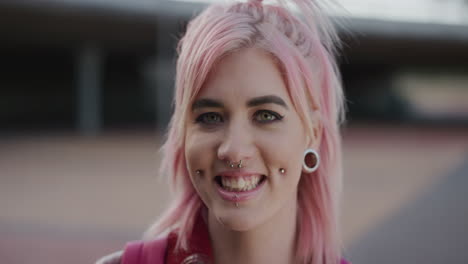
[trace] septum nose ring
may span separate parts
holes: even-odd
[[[238,164],[237,162],[237,165],[236,164],[229,161],[227,162],[229,162],[229,166],[232,168],[234,168],[236,165],[238,167],[236,168],[241,168],[243,167],[242,162],[242,160],[240,160]]]

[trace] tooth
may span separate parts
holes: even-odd
[[[236,181],[235,179],[231,181],[233,188],[236,189],[238,188],[238,181]]]
[[[223,187],[229,191],[248,191],[253,189],[257,187],[259,182],[261,179],[261,177],[257,175],[253,175],[255,176],[250,176],[241,178],[227,177],[222,177],[221,182]]]
[[[246,183],[244,179],[242,178],[241,177],[238,181],[238,186],[237,184],[238,188],[239,188],[241,189],[245,187]]]
[[[231,187],[231,181],[228,179],[226,179],[225,182],[226,182],[226,186]]]
[[[237,182],[232,180],[229,182],[231,183],[231,187],[232,189],[236,189],[237,187]]]

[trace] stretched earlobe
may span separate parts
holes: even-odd
[[[314,172],[318,169],[320,162],[320,157],[317,151],[313,149],[308,149],[304,152],[303,165],[303,169],[306,173],[310,173]]]

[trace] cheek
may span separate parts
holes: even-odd
[[[185,140],[185,152],[186,166],[190,176],[191,181],[200,198],[203,200],[204,204],[210,207],[211,201],[209,192],[211,169],[213,162],[216,158],[216,154],[215,150],[216,146],[216,135],[207,135],[206,133],[202,133],[198,131],[190,132],[188,130]],[[204,172],[200,175],[196,174],[195,170],[201,170]]]
[[[196,132],[197,131],[191,132],[189,131],[186,136],[185,149],[185,156],[187,169],[189,170],[191,175],[198,169],[205,171],[211,169],[209,167],[216,155],[215,149],[216,145],[216,136],[211,136],[204,133]]]
[[[303,153],[306,148],[305,136],[302,132],[302,127],[296,128],[288,125],[283,129],[259,136],[256,140],[260,142],[264,158],[270,160],[265,160],[266,163],[276,163],[276,165],[272,164],[270,165],[288,167],[292,166],[294,168],[287,168],[291,169],[302,166],[302,161]]]
[[[284,154],[288,158],[288,162],[294,164],[300,168],[302,166],[304,150],[308,147],[306,145],[307,143],[306,136],[304,132],[304,128],[301,122],[297,116],[288,126],[289,130],[285,134],[284,144],[283,149],[284,147]]]
[[[291,183],[295,185],[296,185],[299,180],[302,170],[302,150],[303,152],[302,144],[300,145],[293,146],[288,144],[288,146],[284,146],[284,152],[280,155],[282,155],[282,166],[286,169],[287,173],[287,176],[291,178],[292,179]]]
[[[290,122],[286,123],[279,129],[267,134],[264,134],[256,139],[261,145],[263,161],[268,168],[270,174],[278,176],[272,178],[272,183],[276,186],[280,186],[285,189],[292,190],[296,188],[301,176],[302,172],[303,153],[306,148],[306,141],[302,126],[299,120],[296,122]],[[278,173],[279,168],[283,168],[287,171],[285,175]]]

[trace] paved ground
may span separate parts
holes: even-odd
[[[160,157],[157,151],[161,138],[156,132],[133,132],[108,133],[98,138],[84,138],[71,135],[31,135],[0,138],[0,249],[1,263],[15,264],[24,263],[91,263],[99,256],[121,247],[126,241],[138,238],[144,230],[161,211],[169,199],[165,182],[156,176]],[[466,259],[468,219],[466,203],[468,198],[463,189],[467,186],[468,129],[461,129],[360,126],[344,129],[345,183],[342,218],[346,253],[356,263],[463,263]],[[384,259],[388,262],[376,262],[375,259]]]
[[[455,169],[442,181],[415,200],[408,203],[398,213],[384,221],[368,232],[358,241],[353,242],[350,253],[355,263],[377,263],[381,264],[400,263],[468,263],[468,194],[467,190],[468,184],[468,152],[464,163]]]

